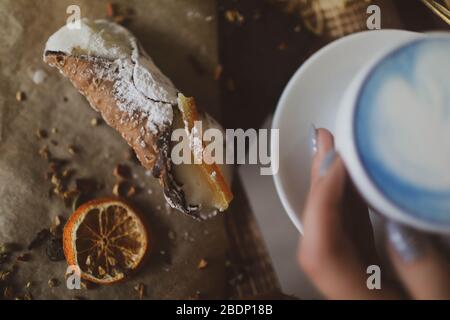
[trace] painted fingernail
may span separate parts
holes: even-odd
[[[311,124],[309,128],[308,136],[309,138],[309,146],[311,154],[312,155],[314,155],[317,151],[318,150],[317,143],[317,130],[314,124]]]
[[[398,223],[393,221],[389,221],[386,225],[386,230],[388,239],[391,245],[398,255],[403,261],[407,263],[412,262],[416,260],[422,256],[426,247],[427,243],[427,239],[414,230]]]
[[[321,163],[319,169],[319,174],[320,176],[324,176],[333,163],[335,158],[336,158],[336,153],[334,149],[330,149],[324,157],[324,158]]]

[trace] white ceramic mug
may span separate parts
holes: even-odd
[[[343,159],[353,181],[362,195],[373,208],[389,218],[422,230],[441,233],[450,233],[450,223],[441,223],[416,214],[412,214],[411,210],[401,206],[384,191],[380,188],[380,184],[375,183],[373,172],[369,175],[368,168],[374,163],[369,161],[364,164],[357,146],[356,138],[357,132],[355,122],[355,116],[359,106],[359,98],[368,80],[377,68],[392,55],[420,42],[438,38],[450,40],[450,35],[446,33],[439,34],[428,34],[416,39],[399,42],[397,46],[393,48],[389,48],[383,53],[378,55],[359,72],[355,77],[348,88],[341,102],[336,125],[336,147]],[[415,148],[414,141],[407,148]],[[450,83],[450,70],[447,70],[448,78]],[[386,139],[386,137],[371,138],[372,139]],[[410,119],[408,114],[404,114],[408,121]],[[411,206],[417,199],[411,199]],[[447,213],[450,218],[450,206]],[[432,157],[435,155],[431,154],[428,156]],[[450,60],[450,51],[448,56]],[[450,162],[448,168],[450,171]],[[447,141],[450,141],[449,136]],[[450,120],[448,124],[450,127]]]

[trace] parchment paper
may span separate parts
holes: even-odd
[[[72,3],[81,6],[81,14],[90,18],[106,18],[106,1],[33,1],[1,0],[0,5],[0,197],[0,243],[13,242],[22,247],[0,269],[16,267],[11,283],[17,296],[30,292],[34,299],[70,299],[76,297],[92,299],[134,299],[139,297],[133,286],[139,283],[146,284],[146,298],[155,299],[167,298],[172,299],[196,297],[207,298],[223,298],[225,289],[225,256],[227,244],[222,215],[207,222],[197,222],[172,210],[167,209],[157,182],[146,174],[139,164],[126,160],[124,156],[128,148],[118,133],[104,124],[91,126],[91,119],[98,116],[88,105],[85,99],[56,70],[46,67],[42,61],[42,53],[47,38],[66,22],[66,7]],[[51,153],[59,158],[70,160],[67,168],[74,168],[76,178],[93,178],[104,187],[96,196],[110,195],[115,179],[112,173],[117,163],[126,163],[132,168],[133,180],[141,190],[131,201],[143,211],[151,226],[150,243],[152,251],[148,260],[138,273],[121,283],[87,290],[68,290],[65,285],[66,261],[52,262],[46,257],[44,245],[29,251],[29,261],[16,261],[40,230],[49,227],[54,216],[68,217],[71,212],[59,199],[49,196],[50,182],[44,178],[49,163],[38,155],[40,148],[48,144]],[[212,74],[217,63],[216,20],[206,17],[215,15],[215,2],[200,0],[153,0],[149,1],[114,1],[119,9],[132,15],[127,26],[137,37],[158,65],[186,95],[196,96],[200,105],[213,115],[218,115],[217,90]],[[48,76],[42,84],[35,84],[31,78],[35,71],[43,69]],[[38,129],[45,129],[49,136],[40,140],[35,134]],[[26,99],[18,103],[15,96],[18,90],[25,92]],[[197,266],[201,258],[208,260],[208,266],[200,271]],[[53,288],[48,287],[48,279],[56,278],[60,284]],[[67,145],[74,145],[78,149],[75,155],[69,153]]]

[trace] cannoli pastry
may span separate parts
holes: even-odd
[[[226,211],[232,198],[230,187],[230,168],[224,165],[212,164],[174,164],[171,160],[171,134],[174,129],[183,128],[187,137],[191,140],[194,121],[203,120],[203,129],[210,127],[221,128],[211,117],[198,113],[193,99],[184,97],[157,67],[132,34],[122,26],[105,20],[91,21],[83,18],[80,28],[74,29],[64,26],[49,38],[44,53],[44,62],[55,67],[72,82],[76,89],[86,97],[92,107],[101,114],[107,124],[116,129],[134,150],[142,165],[152,172],[153,176],[158,179],[163,188],[164,196],[171,207],[197,218],[205,217],[204,212]],[[195,159],[195,150],[191,148],[192,155]]]

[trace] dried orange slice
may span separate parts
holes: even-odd
[[[63,246],[66,259],[69,265],[79,266],[82,278],[100,284],[109,284],[122,280],[129,273],[137,268],[142,262],[147,251],[148,243],[148,236],[145,226],[136,210],[124,201],[117,198],[105,198],[91,201],[81,206],[74,212],[65,225],[63,235]]]
[[[214,199],[213,200],[215,207],[222,211],[226,210],[233,197],[231,190],[226,181],[218,165],[214,163],[209,165],[202,160],[202,164],[199,165],[204,178],[213,192]],[[178,105],[182,115],[184,125],[189,134],[190,134],[195,125],[195,121],[201,121],[196,107],[194,98],[188,98],[181,94],[178,94]],[[198,156],[195,151],[193,153],[194,158]]]

